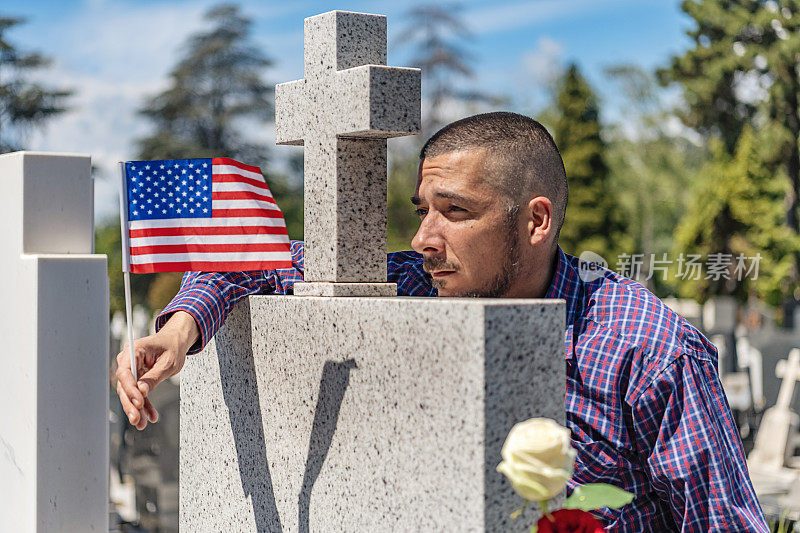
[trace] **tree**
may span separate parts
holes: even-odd
[[[241,122],[245,119],[267,120],[273,116],[272,102],[273,88],[262,80],[261,72],[272,63],[262,52],[248,42],[250,21],[239,13],[238,7],[230,4],[221,4],[210,9],[205,16],[211,28],[191,36],[185,47],[185,54],[170,74],[170,85],[140,111],[156,125],[156,132],[140,141],[140,156],[144,159],[226,156],[241,159],[257,166],[266,162],[266,147],[245,141],[240,133]]]
[[[50,119],[66,110],[66,101],[72,93],[70,90],[49,88],[28,79],[30,74],[49,65],[50,60],[38,53],[21,51],[7,37],[8,32],[17,25],[23,23],[25,19],[0,16],[0,153],[19,150],[24,147],[27,135],[31,129],[40,126]]]
[[[474,38],[459,16],[463,8],[460,3],[439,4],[420,4],[408,10],[405,16],[407,27],[395,40],[414,49],[409,64],[422,69],[424,91],[427,111],[423,118],[422,139],[426,139],[443,125],[445,121],[443,106],[449,102],[455,101],[466,103],[499,100],[478,91],[458,89],[459,80],[464,81],[473,77],[474,73],[469,64],[473,56],[464,48]]]
[[[388,251],[411,250],[410,243],[418,228],[420,221],[410,200],[414,192],[416,185],[419,160],[415,152],[398,153],[393,157],[388,176]]]
[[[690,184],[706,153],[704,146],[698,146],[683,135],[669,131],[667,125],[674,116],[666,106],[655,76],[639,67],[630,65],[617,65],[606,69],[606,75],[616,83],[625,98],[622,105],[625,110],[623,122],[606,128],[608,143],[606,151],[611,177],[611,187],[616,193],[618,204],[628,222],[627,233],[634,252],[642,254],[641,277],[650,290],[662,297],[675,293],[676,285],[673,278],[652,270],[652,258],[660,260],[673,251],[674,230],[688,207]]]
[[[697,24],[688,34],[696,44],[682,56],[673,57],[670,67],[660,72],[663,82],[678,82],[683,89],[687,105],[684,121],[708,137],[720,137],[727,154],[734,155],[742,130],[749,124],[764,141],[760,144],[761,164],[773,174],[788,181],[783,201],[785,225],[794,233],[800,235],[800,105],[798,98],[800,87],[800,0],[783,0],[779,3],[772,0],[686,0],[681,7]],[[800,292],[800,255],[793,254],[793,267],[786,272],[784,310],[788,317],[798,302],[796,295]]]
[[[241,14],[237,5],[221,4],[211,8],[204,16],[210,27],[190,37],[184,47],[184,54],[170,74],[169,87],[143,106],[141,113],[155,125],[155,132],[139,141],[139,158],[146,160],[192,158],[223,156],[237,159],[264,169],[268,161],[266,146],[247,140],[242,131],[246,126],[273,118],[273,88],[262,79],[262,72],[272,64],[261,50],[250,43],[250,21]],[[270,189],[284,214],[290,237],[302,238],[302,199],[300,191],[279,174],[264,172]],[[163,307],[179,286],[180,276],[172,274],[137,275],[140,279],[137,289],[141,291],[133,300],[140,300],[153,310]]]
[[[611,267],[619,253],[630,248],[624,233],[624,224],[615,197],[615,193],[611,188],[609,168],[606,162],[606,144],[601,137],[601,126],[599,118],[599,105],[591,87],[581,74],[577,65],[572,63],[566,70],[558,86],[556,97],[558,117],[552,130],[554,138],[564,161],[569,187],[569,199],[565,221],[560,234],[559,243],[565,252],[577,255],[586,250],[594,252],[605,258]]]
[[[735,296],[743,301],[752,296],[757,296],[772,305],[778,305],[786,292],[787,275],[793,267],[793,256],[800,251],[800,239],[784,222],[784,215],[781,200],[785,197],[786,182],[774,179],[770,171],[763,165],[762,144],[751,127],[746,126],[740,135],[734,155],[730,156],[721,140],[713,140],[711,144],[711,157],[701,170],[697,178],[698,188],[688,213],[676,230],[676,253],[697,254],[707,262],[712,254],[723,254],[716,257],[724,260],[726,275],[716,276],[707,270],[699,279],[688,279],[680,289],[684,295],[704,300],[713,295],[726,294]],[[747,277],[736,271],[737,258],[740,254],[745,258],[760,257],[756,278],[752,259],[745,260],[744,265],[750,272]]]

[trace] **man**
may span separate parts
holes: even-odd
[[[492,113],[465,118],[441,129],[423,148],[414,199],[421,225],[411,244],[415,251],[389,254],[389,280],[397,283],[400,295],[547,298],[566,299],[567,326],[565,339],[567,421],[578,453],[570,487],[591,482],[609,483],[634,493],[635,501],[619,510],[604,510],[597,513],[614,531],[768,531],[749,478],[742,447],[716,371],[717,350],[696,330],[641,285],[606,269],[590,282],[578,277],[578,259],[563,253],[557,243],[567,204],[567,182],[561,157],[550,135],[537,121],[513,113]],[[303,277],[303,243],[293,242],[294,268],[269,272],[227,273],[186,273],[180,292],[158,319],[159,332],[136,343],[140,380],[136,384],[127,366],[127,350],[118,355],[118,394],[132,424],[141,430],[158,416],[146,396],[160,381],[180,371],[187,353],[196,353],[213,336],[236,301],[253,293],[291,294],[293,283]]]

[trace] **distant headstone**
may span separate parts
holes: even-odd
[[[109,385],[108,280],[105,256],[93,255],[93,191],[89,156],[27,152],[0,155],[0,213],[3,219],[0,235],[0,279],[5,280],[0,323],[1,355],[0,408],[0,532],[108,531],[109,425]]]
[[[736,324],[737,303],[734,298],[727,296],[720,296],[709,299],[703,306],[703,328],[710,333],[732,334],[735,330]]]
[[[776,368],[776,375],[783,379],[776,405],[770,408],[765,412],[760,425],[754,448],[748,458],[748,463],[762,468],[766,467],[776,469],[784,467],[793,451],[788,444],[794,441],[798,426],[798,415],[789,408],[794,393],[795,383],[800,380],[800,349],[795,348],[790,352],[788,360],[780,360]]]

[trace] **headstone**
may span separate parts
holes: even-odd
[[[754,448],[748,458],[748,464],[752,467],[779,469],[784,467],[790,455],[793,451],[788,444],[793,441],[798,427],[798,415],[789,408],[794,392],[795,382],[800,380],[800,349],[795,348],[790,352],[788,360],[779,361],[776,370],[776,375],[783,380],[776,405],[770,408],[765,412],[760,425]]]
[[[736,321],[737,303],[733,297],[725,296],[718,296],[708,300],[703,307],[703,328],[710,333],[732,334],[736,326]]]
[[[386,17],[339,11],[333,11],[305,19],[305,78],[276,86],[276,135],[278,144],[304,145],[305,193],[304,219],[315,223],[305,225],[305,283],[295,285],[295,294],[327,296],[383,296],[396,294],[396,286],[386,283],[386,256],[387,180],[386,138],[418,133],[420,128],[420,73],[418,69],[386,67]]]
[[[766,402],[764,394],[763,375],[763,360],[761,352],[756,347],[751,344],[749,338],[743,333],[747,330],[740,330],[740,334],[737,334],[736,341],[736,345],[737,359],[739,367],[748,371],[749,382],[753,408],[759,412],[764,409]]]
[[[534,416],[546,416],[565,424],[565,306],[563,300],[297,296],[255,296],[238,303],[206,350],[186,360],[181,379],[180,523],[183,531],[497,531],[523,528],[535,515],[533,508],[514,523],[508,518],[521,502],[509,483],[496,470],[505,436],[515,423]],[[344,81],[384,75],[385,70],[355,66],[363,62],[385,59],[385,19],[374,15],[334,12],[306,19],[306,80],[278,87],[278,141],[304,139],[308,161],[323,160],[306,180],[306,234],[312,238],[306,256],[306,280],[296,294],[379,295],[385,278],[385,214],[379,220],[371,211],[385,213],[385,198],[373,180],[385,191],[384,145],[369,149],[371,140],[341,139],[341,132],[402,132],[412,126],[366,124],[330,129],[355,113],[334,114],[334,108],[376,109],[359,101],[381,88]],[[413,99],[409,116],[418,117],[419,91],[415,84],[397,83],[383,113],[388,117],[402,117]],[[360,176],[365,168],[371,176],[357,183],[367,189],[353,195],[353,175]],[[292,121],[281,115],[294,108]],[[362,230],[352,220],[363,220]]]
[[[0,278],[5,281],[4,304],[0,313],[0,337],[3,341],[0,401],[4,407],[0,412],[0,532],[105,531],[108,527],[109,406],[108,307],[108,280],[105,256],[93,255],[93,192],[89,156],[27,152],[18,152],[0,156],[0,180],[4,191],[0,198],[0,212],[4,218],[0,235]]]

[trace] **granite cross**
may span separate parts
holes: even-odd
[[[800,380],[800,349],[795,348],[790,351],[788,360],[780,360],[776,366],[776,376],[783,379],[779,394],[775,405],[764,412],[755,441],[754,447],[748,458],[748,465],[775,470],[779,470],[785,466],[787,460],[793,451],[794,436],[798,426],[798,415],[791,410],[791,403],[796,381]]]
[[[396,294],[396,285],[386,283],[386,224],[387,220],[386,139],[420,132],[420,69],[386,67],[386,16],[333,11],[304,19],[305,79],[276,85],[276,143],[304,146],[305,283],[295,285],[295,294],[326,296],[383,296]]]

